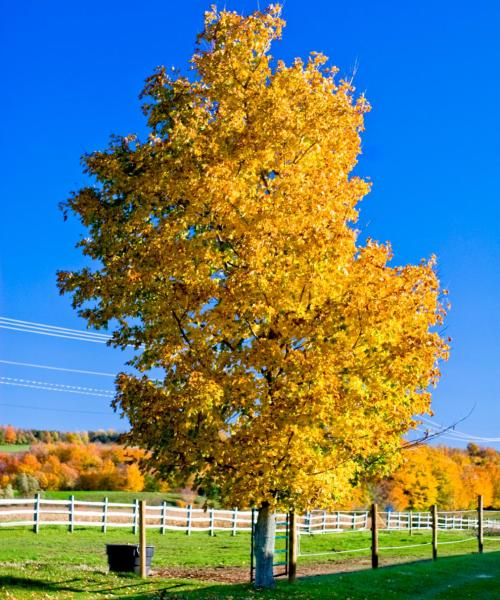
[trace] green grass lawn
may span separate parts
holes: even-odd
[[[101,502],[106,496],[110,502],[129,503],[133,503],[135,499],[143,499],[152,504],[160,504],[164,500],[173,505],[178,501],[182,500],[182,494],[179,492],[138,492],[116,491],[43,491],[42,497],[48,499],[58,499],[67,500],[73,494],[76,500],[87,501],[96,501]],[[192,504],[198,506],[203,504],[206,499],[200,496],[196,496]]]
[[[13,453],[26,452],[30,450],[30,445],[28,444],[0,444],[0,453]]]
[[[309,565],[319,562],[337,571],[352,566],[353,560],[364,569],[356,572],[300,578],[297,584],[291,588],[286,582],[280,582],[275,590],[265,593],[254,592],[249,585],[218,584],[191,580],[153,577],[144,582],[134,575],[107,574],[105,543],[136,543],[138,538],[126,530],[110,529],[106,535],[91,529],[78,529],[72,534],[59,527],[46,527],[37,535],[27,528],[0,529],[0,597],[8,600],[21,599],[132,598],[138,600],[168,599],[173,600],[223,599],[248,600],[252,598],[313,600],[331,598],[358,600],[371,600],[429,598],[457,600],[467,599],[488,600],[500,597],[500,552],[474,553],[475,543],[442,545],[439,549],[439,559],[435,563],[429,560],[430,546],[425,546],[400,550],[381,551],[381,568],[375,571],[369,570],[369,553],[299,557],[299,573]],[[155,545],[154,568],[183,567],[185,575],[190,569],[237,567],[249,567],[249,535],[241,533],[233,537],[227,532],[218,532],[214,538],[205,533],[195,533],[190,536],[177,532],[160,533],[148,530],[148,543]],[[319,536],[301,536],[301,552],[313,553],[354,549],[369,545],[368,534],[353,533]],[[392,545],[426,543],[429,538],[428,533],[416,533],[410,536],[402,532],[380,533],[380,548]],[[464,535],[447,533],[440,536],[441,541],[463,539]],[[486,550],[500,549],[500,544],[486,541]],[[385,566],[392,562],[401,562],[394,566]]]

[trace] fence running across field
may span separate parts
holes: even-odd
[[[71,497],[67,500],[42,499],[38,494],[35,498],[23,499],[0,499],[0,527],[32,526],[37,533],[42,526],[55,525],[66,525],[71,532],[76,527],[98,527],[105,533],[108,527],[130,528],[136,534],[139,526],[139,501],[128,503],[109,502],[106,498],[101,502],[80,501]],[[204,531],[214,535],[216,531],[230,531],[234,536],[239,532],[250,532],[252,527],[252,511],[208,509],[169,506],[164,502],[160,505],[147,505],[145,514],[146,528],[158,529],[163,533],[169,530],[183,531],[189,534],[196,531]],[[371,517],[369,511],[313,511],[296,517],[299,535],[368,531],[371,527]],[[430,530],[432,526],[431,512],[378,512],[379,530]],[[478,529],[478,516],[476,511],[439,511],[437,525],[438,530],[470,531]],[[483,530],[492,534],[500,534],[500,511],[483,511]],[[284,515],[277,515],[278,519],[283,520]]]
[[[372,567],[377,568],[381,551],[405,550],[425,546],[432,548],[432,556],[436,560],[438,545],[461,544],[477,540],[479,552],[483,552],[485,542],[500,542],[500,511],[483,511],[482,496],[478,496],[478,510],[458,511],[437,511],[437,506],[433,505],[431,512],[380,512],[374,503],[370,512],[366,511],[354,513],[328,513],[324,511],[315,511],[300,518],[299,525],[297,556],[304,557],[320,557],[356,553],[371,553]],[[322,551],[302,550],[300,541],[304,534],[309,535],[346,532],[367,532],[369,528],[371,538],[370,546],[342,549],[329,547]],[[431,532],[431,541],[398,545],[379,545],[379,531],[405,531],[411,534],[414,530]],[[438,540],[438,531],[445,532],[466,532],[467,538]]]

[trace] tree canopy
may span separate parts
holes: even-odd
[[[229,11],[208,11],[192,62],[193,74],[188,77],[158,69],[147,81],[143,95],[150,136],[142,142],[134,136],[114,137],[107,149],[84,156],[85,168],[97,183],[73,194],[65,209],[78,215],[89,234],[79,244],[94,266],[58,275],[61,291],[73,294],[73,303],[91,327],[111,329],[115,346],[135,346],[136,356],[131,363],[144,375],[120,374],[115,405],[128,417],[131,426],[129,441],[150,450],[149,464],[173,483],[191,479],[207,493],[216,493],[226,505],[305,509],[339,502],[360,475],[371,469],[388,469],[396,458],[402,435],[416,424],[415,416],[430,411],[429,387],[439,379],[438,360],[446,357],[448,347],[436,330],[445,315],[433,258],[418,265],[392,266],[391,246],[370,240],[362,244],[355,227],[359,202],[369,190],[369,183],[352,173],[360,153],[360,134],[369,104],[347,81],[337,79],[337,69],[326,68],[326,57],[317,53],[288,65],[270,56],[270,43],[280,37],[284,26],[278,5],[245,17]],[[164,375],[154,378],[150,369],[161,369]]]

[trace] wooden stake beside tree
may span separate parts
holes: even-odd
[[[431,514],[432,536],[432,554],[433,560],[437,560],[438,544],[438,520],[437,505],[433,504],[431,508]]]
[[[139,550],[140,570],[140,574],[141,578],[147,578],[147,554],[146,531],[146,500],[140,500],[139,513]]]
[[[435,328],[445,316],[433,258],[416,266],[392,266],[390,245],[357,239],[358,202],[369,191],[369,183],[351,174],[358,159],[364,114],[370,109],[363,96],[355,98],[352,84],[335,78],[336,69],[325,68],[326,57],[316,53],[289,66],[278,60],[275,66],[269,51],[271,43],[282,36],[281,7],[274,5],[244,18],[234,12],[209,10],[192,64],[192,76],[171,76],[161,67],[147,81],[143,94],[151,135],[141,143],[134,135],[113,138],[107,150],[84,156],[86,171],[96,182],[72,195],[64,208],[78,215],[89,234],[78,244],[96,266],[59,274],[60,291],[73,294],[73,304],[92,327],[112,329],[112,346],[137,348],[131,365],[145,373],[154,368],[164,371],[160,379],[122,373],[118,378],[115,405],[130,421],[129,443],[149,449],[147,465],[173,484],[182,484],[196,474],[193,482],[227,506],[257,506],[256,543],[256,585],[271,587],[275,511],[303,511],[340,502],[350,494],[351,483],[365,472],[386,472],[396,463],[402,435],[415,426],[414,415],[430,411],[429,385],[438,380],[437,363],[448,351]]]
[[[379,563],[378,544],[378,533],[377,510],[377,504],[373,503],[371,507],[371,556],[372,568],[374,569],[378,568]]]
[[[478,552],[483,554],[484,546],[484,536],[483,513],[483,496],[478,494],[478,506],[477,510],[478,514]]]

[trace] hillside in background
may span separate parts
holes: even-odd
[[[151,472],[141,472],[138,461],[146,455],[142,449],[126,448],[116,443],[120,435],[115,432],[62,432],[15,429],[9,426],[0,427],[0,496],[9,497],[16,492],[20,495],[30,495],[40,490],[61,491],[87,490],[93,491],[165,492],[170,488]],[[500,452],[470,444],[465,450],[445,447],[418,446],[404,452],[402,464],[390,477],[359,482],[354,488],[350,504],[331,508],[353,509],[365,507],[374,500],[382,507],[389,507],[395,510],[425,510],[435,503],[442,509],[449,510],[472,508],[476,506],[477,495],[483,495],[485,507],[500,508]],[[188,500],[192,494],[187,486],[182,496]]]
[[[68,442],[72,443],[76,442],[91,443],[118,443],[122,434],[112,429],[106,430],[68,432],[53,430],[26,429],[16,428],[10,425],[0,425],[0,447],[4,445],[27,445],[39,442],[49,443],[54,442]]]

